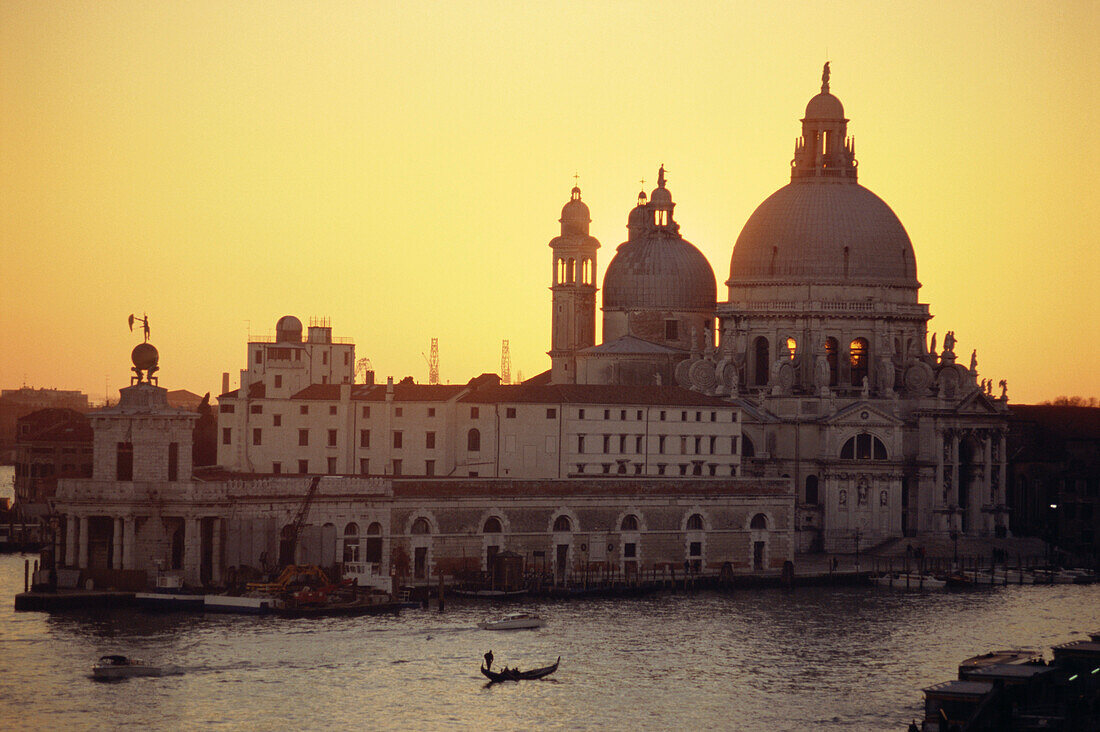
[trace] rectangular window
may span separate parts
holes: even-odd
[[[370,471],[369,466],[369,458],[361,458],[359,462],[361,475],[369,475]]]
[[[701,556],[701,542],[691,542],[689,546],[689,552],[690,556],[695,557]]]
[[[262,414],[262,405],[258,404],[254,404],[250,406],[250,414]]]
[[[619,435],[619,445],[618,450],[621,454],[626,452],[626,441],[627,435]]]
[[[363,406],[361,412],[362,418],[366,419],[370,417],[370,406]]]
[[[644,435],[637,435],[635,438],[635,454],[643,454],[643,449]]]
[[[392,475],[396,476],[400,476],[402,473],[402,459],[393,459],[392,464]]]
[[[585,410],[583,409],[579,409],[578,412],[578,418],[580,419],[584,419],[585,417]]]
[[[664,454],[666,450],[666,436],[661,434],[658,438],[658,451],[660,454]]]
[[[681,436],[680,441],[680,454],[688,454],[688,445],[686,436]]]
[[[610,410],[604,410],[603,417],[604,421],[610,419]]]
[[[308,446],[309,442],[309,429],[299,429],[299,436],[298,434],[299,442],[299,446]]]
[[[403,435],[401,431],[393,431],[393,448],[398,449],[402,448],[403,439]]]
[[[370,448],[370,430],[360,430],[360,448]]]
[[[346,350],[343,354],[344,365],[346,366],[350,363],[349,359],[350,355]]]
[[[175,442],[171,442],[168,446],[168,481],[173,482],[178,481],[179,453],[179,443]]]
[[[479,407],[470,407],[470,418],[475,419],[479,418]]]
[[[738,451],[737,448],[737,442],[738,438],[734,435],[731,439],[731,454],[736,455]]]
[[[506,411],[505,417],[509,419],[514,419],[516,416],[516,408],[508,407]]]
[[[585,434],[577,434],[577,453],[583,454],[585,451],[584,443],[585,439]]]
[[[235,409],[235,405],[226,403],[227,404],[219,404],[219,413],[234,413]]]
[[[403,408],[401,407],[395,407],[395,417],[402,417],[403,415]]]
[[[662,421],[666,421],[667,416],[667,412],[665,411],[661,411],[659,415],[659,420]]]
[[[428,418],[435,417],[436,413],[436,409],[433,407],[429,407],[427,410],[427,414]]]
[[[688,417],[687,416],[687,411],[682,411],[681,414],[681,421],[687,421]]]
[[[327,365],[329,361],[329,353],[326,351],[322,353],[322,365]]]
[[[427,460],[425,463],[425,475],[430,477],[435,475],[435,460]]]
[[[584,473],[585,468],[585,464],[577,464],[577,473],[580,474]]]
[[[605,474],[610,474],[611,470],[611,464],[607,463],[603,463],[602,466],[602,472]]]
[[[329,415],[332,416],[337,415],[337,406],[333,405],[329,405]]]
[[[680,465],[679,466],[679,473],[682,477],[687,475],[687,470],[688,466],[686,464],[682,464]]]
[[[262,444],[262,428],[254,428],[252,436],[252,445],[258,446]]]
[[[621,420],[625,421],[627,418],[626,414],[626,410],[621,410],[620,413],[620,420]]]
[[[232,428],[222,428],[222,444],[227,445],[231,444],[232,440]]]
[[[701,412],[697,411],[695,415],[695,421],[697,422],[701,421]]]
[[[656,473],[660,476],[664,476],[666,473],[667,464],[658,464],[657,466],[658,472]]]
[[[715,476],[716,474],[717,465],[715,464],[710,464],[708,465],[709,471],[709,475],[711,476]]]
[[[282,387],[282,375],[274,375],[274,388],[278,389]]]
[[[665,340],[669,340],[673,341],[678,339],[678,321],[674,320],[665,320]]]
[[[281,426],[281,415],[277,414],[273,415],[273,426],[277,427]]]
[[[610,435],[604,435],[602,437],[603,449],[603,453],[607,454],[610,450]]]
[[[694,439],[694,446],[693,444],[694,449],[692,454],[697,454],[695,455],[701,454],[701,437],[697,436]]]
[[[436,434],[433,430],[429,432],[426,432],[425,439],[425,445],[426,449],[434,449],[436,446]]]
[[[255,353],[255,362],[260,365],[263,361],[263,351],[258,349]]]
[[[715,412],[711,412],[710,415],[710,421],[712,422],[716,422],[717,420],[717,413]]]
[[[556,408],[548,408],[546,411],[546,419],[556,419],[557,415],[557,411]]]
[[[301,475],[309,472],[309,463],[308,459],[298,459],[298,471]]]
[[[711,436],[709,439],[709,454],[713,454],[716,452],[717,438],[716,436]]]
[[[328,474],[335,474],[337,470],[337,457],[329,457],[327,460],[327,470]]]
[[[636,543],[629,542],[624,544],[623,549],[623,558],[636,558]]]
[[[337,447],[337,430],[333,429],[329,429],[327,433],[327,443],[328,447]]]
[[[278,475],[282,473],[282,469],[281,462],[272,462],[272,474]]]
[[[637,410],[636,414],[636,418],[639,422],[643,419],[643,410]]]
[[[468,476],[469,477],[479,477],[479,475],[478,471],[469,471]]]
[[[303,415],[308,415],[309,411],[308,405],[301,405],[300,408],[300,414]]]

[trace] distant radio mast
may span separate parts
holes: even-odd
[[[500,368],[501,384],[511,384],[511,364],[509,348],[509,341],[505,338],[502,342],[501,364]]]
[[[432,385],[439,385],[439,357],[438,338],[431,338],[430,355],[426,357],[428,364],[428,383]]]

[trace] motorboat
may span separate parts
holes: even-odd
[[[497,619],[484,621],[478,623],[478,628],[484,630],[500,630],[533,629],[543,627],[545,623],[544,619],[537,615],[532,613],[522,612],[517,612],[505,615]]]
[[[500,671],[495,672],[490,670],[483,665],[480,669],[482,674],[490,679],[490,683],[505,681],[531,680],[538,679],[548,676],[556,671],[560,663],[560,655],[554,664],[541,668],[526,671],[522,671],[517,668],[513,669],[509,669],[506,667]]]
[[[93,666],[93,677],[103,679],[125,678],[141,676],[160,676],[176,674],[181,672],[178,666],[169,664],[163,665],[155,665],[121,655],[103,655]]]

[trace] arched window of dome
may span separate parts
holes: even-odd
[[[620,530],[624,532],[637,531],[638,529],[638,520],[636,516],[631,514],[624,517],[621,523]]]
[[[689,518],[686,524],[686,529],[689,531],[700,531],[704,530],[704,522],[701,514],[692,514]]]
[[[483,529],[483,533],[502,533],[502,525],[500,519],[494,516],[488,518],[485,522]]]
[[[851,383],[854,386],[862,386],[863,380],[869,373],[869,365],[868,342],[865,338],[860,337],[852,340],[849,347],[850,353],[850,361]]]
[[[427,519],[423,517],[418,517],[412,525],[410,533],[414,535],[426,535],[431,533],[431,528]]]
[[[570,258],[567,260],[566,273],[566,283],[571,284],[575,283],[576,262],[574,258]]]
[[[467,450],[470,452],[476,452],[480,451],[480,433],[478,429],[474,428],[468,431],[467,438]]]
[[[553,527],[553,532],[570,532],[572,529],[570,520],[567,516],[561,515],[556,518]]]
[[[755,457],[755,448],[753,443],[749,436],[743,433],[741,437],[741,456],[745,458]]]
[[[758,336],[754,342],[754,385],[759,386],[766,386],[768,381],[770,361],[769,356],[769,344],[767,338],[763,336]]]
[[[789,351],[791,360],[792,360],[796,357],[797,353],[798,344],[796,339],[792,337],[788,337],[786,340],[786,344]]]
[[[818,477],[815,475],[810,475],[806,477],[805,488],[805,503],[809,505],[817,505],[819,500],[818,495]]]
[[[564,279],[564,264],[562,258],[558,258],[555,260],[554,277],[554,284],[557,285],[562,283]]]
[[[826,357],[830,372],[830,386],[836,386],[838,382],[838,358],[839,344],[837,339],[833,337],[827,337],[825,343]]]
[[[767,530],[767,518],[763,513],[759,513],[754,515],[750,523],[750,529],[757,530]]]
[[[846,460],[888,460],[885,444],[878,438],[868,433],[861,433],[846,441],[841,450],[840,458]]]

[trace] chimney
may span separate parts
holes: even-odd
[[[224,394],[229,392],[229,372],[223,372],[222,377],[222,388],[221,393]]]

